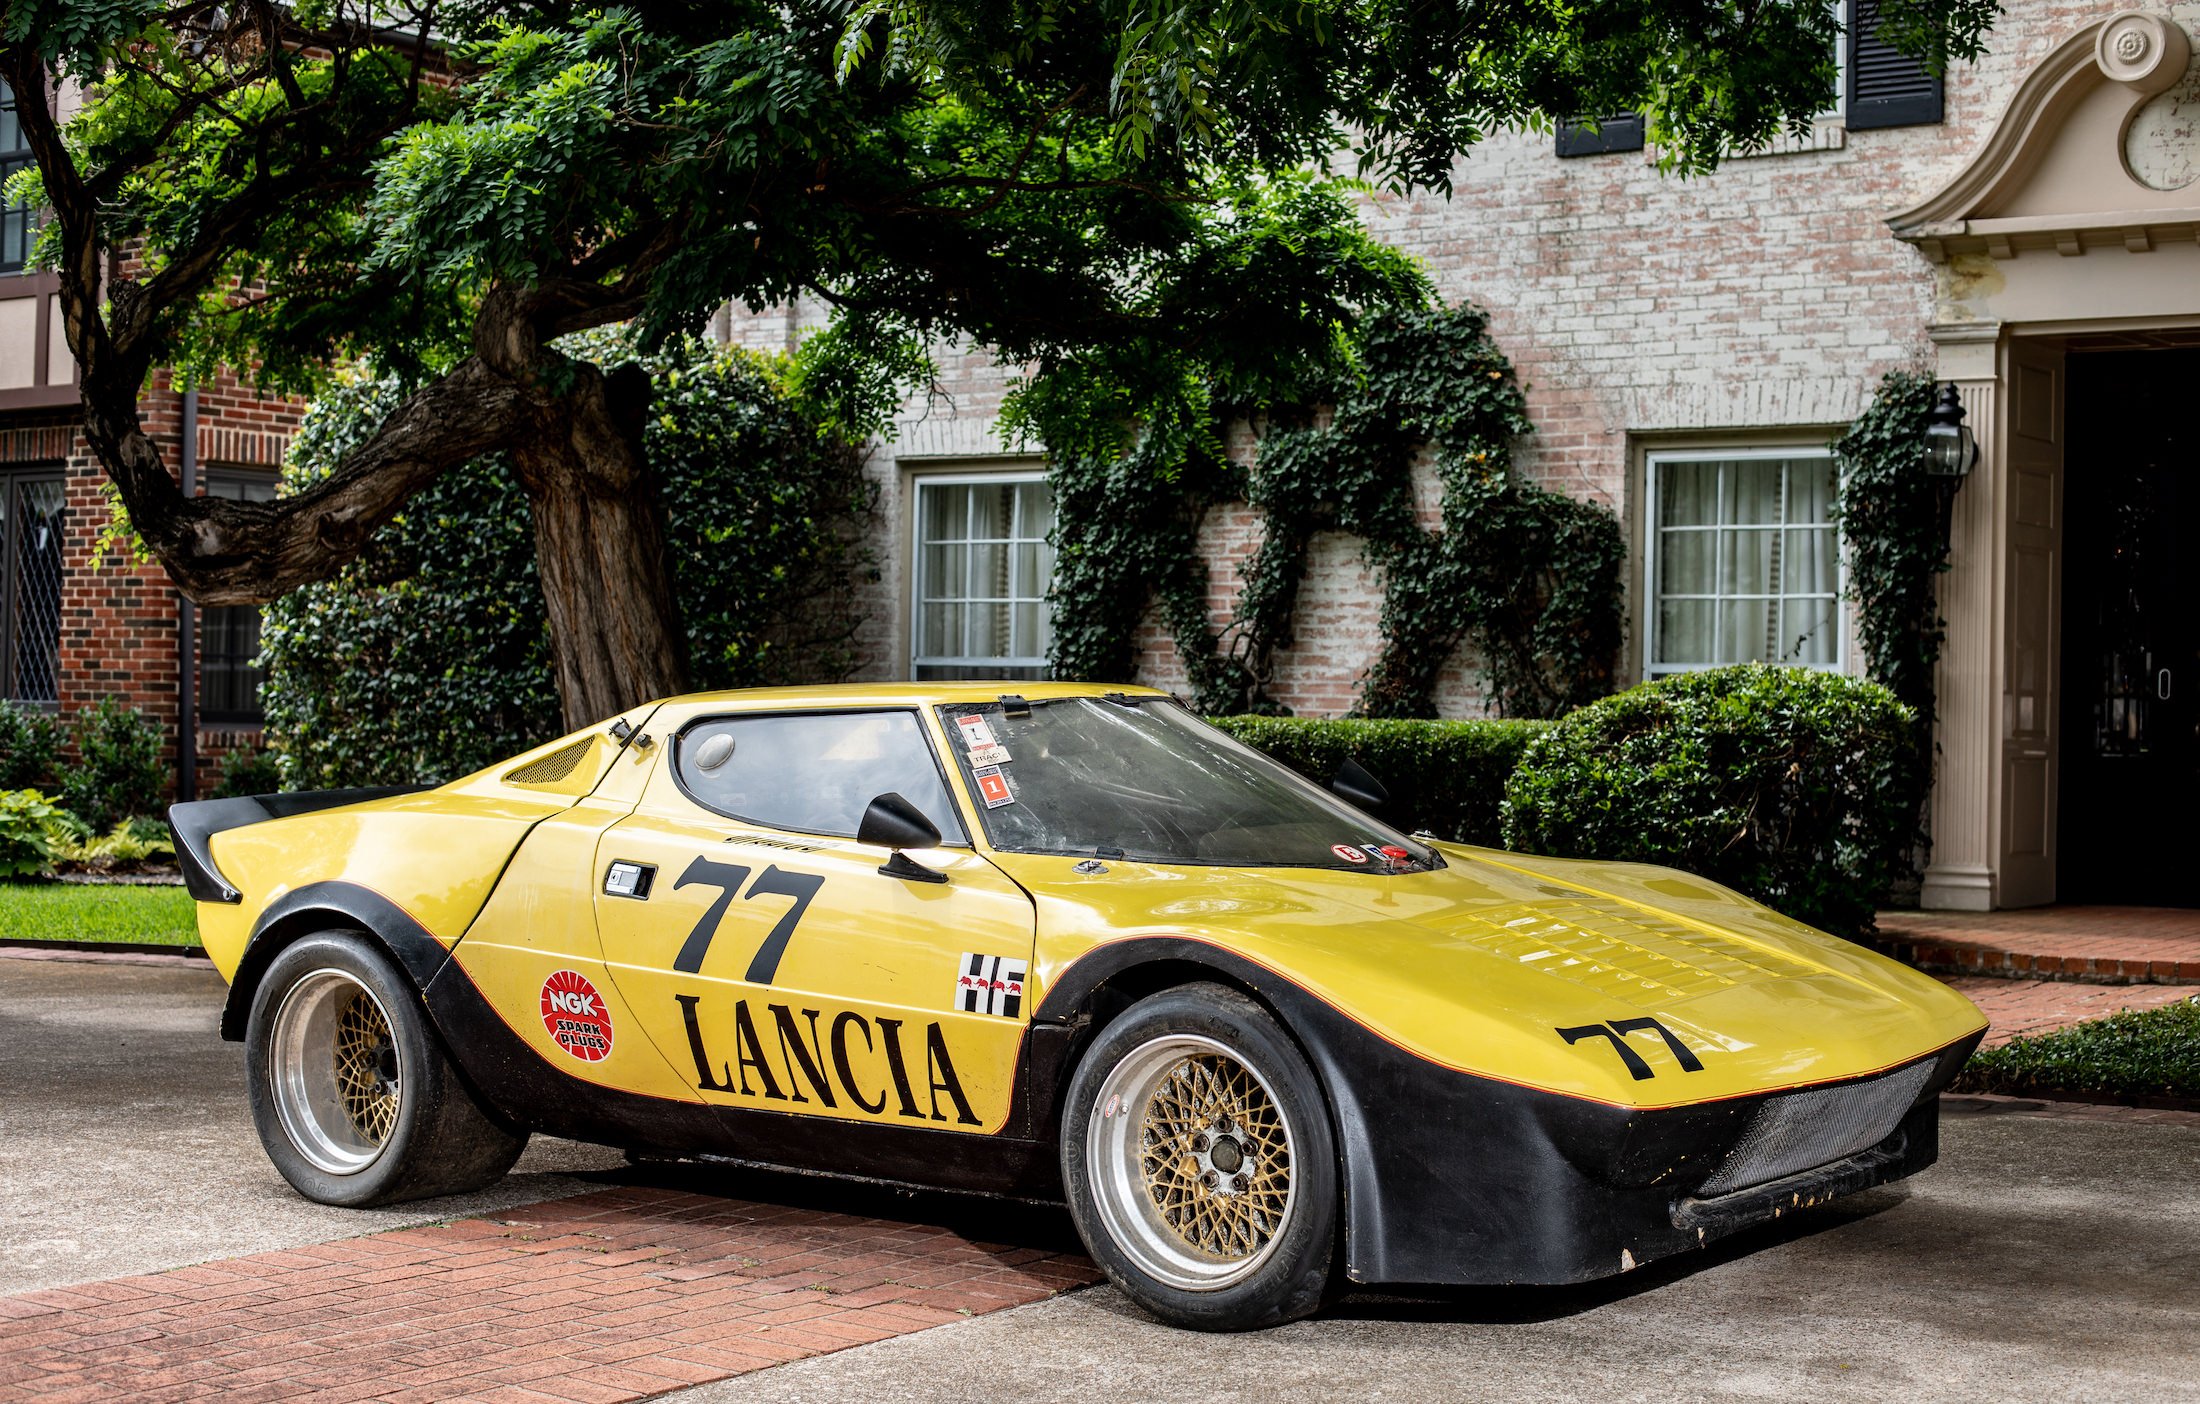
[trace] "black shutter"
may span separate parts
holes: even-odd
[[[1846,123],[1850,129],[1868,129],[1940,123],[1943,118],[1943,79],[1929,72],[1916,60],[1890,46],[1877,35],[1880,0],[1851,0],[1851,22],[1848,35]]]
[[[1594,127],[1586,123],[1560,123],[1556,137],[1556,156],[1563,158],[1642,150],[1645,144],[1644,121],[1640,113],[1621,113],[1605,117]]]

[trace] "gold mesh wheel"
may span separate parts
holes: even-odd
[[[339,996],[334,1053],[336,1085],[343,1109],[362,1138],[378,1146],[386,1142],[395,1124],[398,1102],[397,1086],[384,1074],[394,1068],[394,1046],[388,1023],[380,1008],[363,989],[356,988]]]
[[[1287,1119],[1267,1083],[1242,1054],[1210,1038],[1171,1034],[1131,1050],[1103,1080],[1086,1136],[1094,1202],[1113,1239],[1146,1273],[1170,1285],[1190,1290],[1217,1290],[1243,1280],[1267,1261],[1293,1212],[1292,1133]]]
[[[268,1075],[276,1111],[288,1141],[316,1168],[333,1175],[354,1175],[377,1162],[395,1132],[404,1101],[404,1064],[388,1014],[372,991],[350,972],[325,967],[304,975],[283,995],[275,1015],[269,1049]]]

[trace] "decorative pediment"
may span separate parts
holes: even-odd
[[[2200,160],[2188,115],[2183,125],[2161,121],[2158,97],[2185,80],[2193,49],[2184,30],[2164,16],[2131,10],[2084,26],[2059,45],[2026,76],[1986,145],[1955,179],[1922,204],[1888,218],[1895,237],[1911,243],[1937,264],[1957,254],[1985,252],[1998,260],[2049,248],[2067,256],[2110,246],[2143,253],[2166,241],[2193,242],[2200,234]]]

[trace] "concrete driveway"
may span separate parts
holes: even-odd
[[[866,1344],[738,1373],[675,1396],[692,1404],[723,1400],[1005,1401],[1086,1399],[1339,1400],[1960,1400],[2119,1401],[2200,1398],[2200,1126],[2045,1114],[1969,1114],[1946,1119],[1943,1163],[1915,1180],[1588,1290],[1452,1293],[1424,1300],[1357,1295],[1318,1320],[1243,1338],[1196,1337],[1154,1326],[1104,1286],[921,1330],[872,1331]],[[616,1153],[539,1139],[513,1178],[487,1194],[367,1214],[310,1206],[288,1191],[261,1155],[244,1107],[241,1052],[214,1035],[222,985],[206,969],[0,960],[0,1294],[110,1278],[336,1240],[579,1194],[686,1194],[702,1181],[628,1169]],[[741,1194],[882,1221],[953,1224],[987,1216],[967,1202],[763,1179],[743,1181]],[[1065,1244],[1059,1214],[986,1218],[994,1237],[1052,1252]],[[648,1290],[709,1284],[658,1281],[712,1270],[657,1271]],[[581,1299],[571,1330],[601,1318]]]

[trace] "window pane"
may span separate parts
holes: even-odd
[[[16,479],[12,489],[15,530],[15,565],[6,603],[12,614],[13,657],[9,674],[11,696],[19,700],[49,702],[57,700],[58,627],[65,514],[63,484],[57,479]],[[0,495],[8,495],[8,481],[0,478]]]
[[[1789,460],[1789,476],[1787,522],[1792,525],[1831,523],[1831,508],[1835,479],[1834,463],[1826,457]]]
[[[1780,533],[1763,530],[1739,529],[1720,533],[1722,593],[1729,595],[1759,595],[1773,592],[1774,580],[1774,553]]]
[[[1708,525],[1716,520],[1718,464],[1707,463],[1669,463],[1660,466],[1656,476],[1661,500],[1658,506],[1660,526]]]
[[[1699,665],[1713,662],[1713,602],[1698,600],[1667,600],[1659,604],[1657,663],[1672,665]]]
[[[853,837],[868,803],[882,793],[900,793],[931,820],[947,842],[963,842],[964,832],[918,718],[908,711],[720,718],[690,726],[678,737],[675,760],[678,778],[691,799],[721,815],[798,832]],[[720,737],[728,738],[732,746],[710,744]]]
[[[1775,651],[1779,613],[1779,602],[1766,600],[1727,600],[1719,603],[1720,631],[1718,663],[1731,663],[1772,660]]]
[[[922,596],[929,600],[963,597],[966,576],[968,548],[960,544],[925,545],[921,549],[920,571]]]
[[[1834,531],[1830,528],[1817,528],[1806,530],[1790,530],[1784,534],[1781,575],[1783,592],[1789,594],[1815,594],[1832,595],[1838,591],[1837,550]]]
[[[1703,531],[1666,531],[1660,533],[1658,594],[1711,594],[1716,589],[1713,549],[1717,534]]]
[[[1775,662],[1808,666],[1831,666],[1837,659],[1837,603],[1831,600],[1790,600],[1782,605],[1780,639],[1782,654]]]
[[[1778,525],[1782,519],[1781,512],[1784,460],[1740,460],[1727,466],[1729,473],[1723,521],[1739,525]]]

